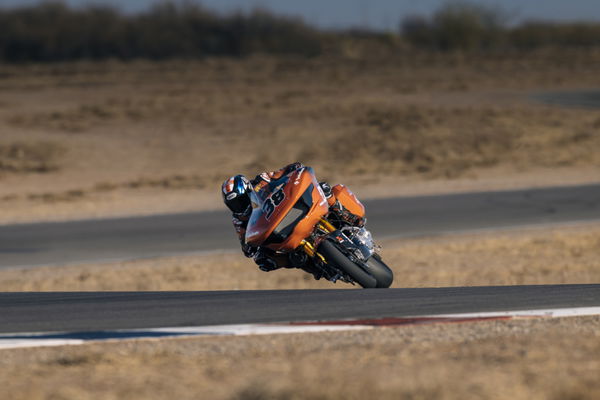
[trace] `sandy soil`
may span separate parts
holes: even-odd
[[[393,270],[395,275],[393,287],[416,287],[539,284],[600,283],[600,224],[595,223],[548,229],[548,227],[428,238],[383,241],[382,257]],[[232,290],[330,288],[352,288],[353,286],[342,283],[333,284],[322,280],[316,281],[309,275],[297,270],[280,270],[267,273],[259,271],[252,261],[243,257],[240,252],[232,252],[112,263],[8,270],[0,270],[0,291],[163,290]]]
[[[470,58],[455,55],[376,59],[281,59],[258,57],[242,60],[211,59],[194,62],[79,63],[50,65],[0,66],[0,223],[198,210],[219,207],[218,183],[237,171],[251,175],[298,159],[316,168],[320,178],[350,184],[360,196],[409,194],[598,182],[600,178],[599,116],[596,111],[558,108],[532,104],[527,97],[531,91],[599,87],[600,55],[593,53],[539,54],[516,58]]]
[[[597,399],[600,395],[600,317],[549,319],[381,328],[373,331],[243,337],[218,337],[156,341],[151,340],[53,348],[3,350],[0,359],[0,381],[4,398],[15,399],[162,399],[166,398],[191,399],[205,398],[216,399],[401,399],[552,399]]]

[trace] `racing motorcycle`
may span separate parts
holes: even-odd
[[[256,246],[267,247],[279,253],[286,253],[292,267],[302,268],[309,271],[317,271],[320,275],[333,282],[338,280],[353,284],[357,283],[364,288],[389,288],[393,279],[393,273],[376,252],[380,249],[375,244],[369,231],[363,227],[354,225],[330,211],[328,202],[317,180],[313,169],[309,167],[302,167],[264,185],[255,187],[250,194],[252,212],[246,229],[246,243]],[[351,213],[363,218],[366,213],[364,207],[351,191],[342,185],[336,185],[331,189],[339,202]]]

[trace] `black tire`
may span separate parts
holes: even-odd
[[[377,288],[389,288],[393,281],[393,273],[391,269],[386,265],[378,254],[375,254],[367,260],[366,264],[370,274],[376,279],[377,283]]]
[[[334,265],[341,270],[350,276],[350,277],[364,288],[374,288],[378,287],[378,283],[376,277],[372,276],[366,272],[360,267],[347,258],[341,251],[336,248],[334,244],[327,240],[324,240],[320,245],[318,249],[319,253],[324,256],[327,262]]]

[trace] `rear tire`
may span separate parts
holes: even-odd
[[[379,287],[377,278],[369,274],[349,259],[332,243],[326,239],[319,245],[318,252],[324,256],[327,262],[332,264],[350,276],[355,281],[364,288],[374,288]],[[377,269],[378,267],[373,268]]]

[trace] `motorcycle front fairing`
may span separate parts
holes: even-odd
[[[246,242],[255,246],[265,246],[276,251],[292,251],[297,248],[306,237],[310,235],[315,226],[322,217],[328,213],[328,204],[311,167],[303,167],[277,180],[272,181],[264,187],[251,193],[251,201],[253,209],[246,233]]]

